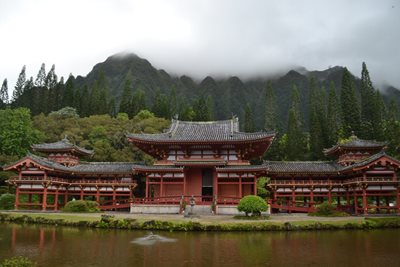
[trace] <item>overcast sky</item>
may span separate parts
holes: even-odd
[[[23,65],[27,66],[27,75],[35,78],[42,62],[46,64],[47,72],[54,63],[57,75],[66,77],[70,74],[85,76],[96,63],[104,61],[110,55],[124,51],[133,52],[151,62],[155,67],[164,69],[171,73],[186,74],[201,78],[207,75],[236,75],[243,77],[258,75],[266,75],[295,66],[303,66],[310,70],[322,70],[335,65],[347,66],[351,72],[359,76],[362,61],[366,62],[375,83],[388,83],[400,88],[400,0],[304,1],[208,0],[157,1],[99,0],[0,0],[0,82],[7,77],[11,91]]]

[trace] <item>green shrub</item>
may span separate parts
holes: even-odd
[[[37,266],[36,263],[35,263],[27,258],[23,257],[12,257],[14,258],[6,259],[0,263],[0,267],[32,267]]]
[[[7,210],[14,209],[15,199],[15,195],[11,194],[4,194],[0,196],[0,209]]]
[[[100,211],[98,203],[94,201],[77,200],[73,200],[66,203],[65,207],[63,209],[64,212],[98,212]]]
[[[336,210],[336,206],[327,202],[324,202],[318,206],[315,212],[307,214],[310,216],[317,216],[336,217],[342,217],[349,216],[349,214],[342,212]]]
[[[240,200],[238,207],[237,207],[240,212],[245,212],[245,213],[247,217],[250,213],[254,216],[260,216],[262,211],[267,211],[268,206],[266,202],[261,197],[253,195],[249,195],[244,197]]]

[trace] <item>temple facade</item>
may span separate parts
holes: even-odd
[[[247,133],[239,131],[239,122],[236,117],[230,120],[206,122],[193,122],[173,120],[169,128],[158,134],[127,134],[129,142],[154,158],[152,166],[128,162],[81,162],[80,157],[90,157],[94,152],[74,145],[67,138],[55,143],[33,145],[31,149],[46,156],[31,154],[13,164],[3,167],[3,169],[17,172],[18,176],[13,177],[8,181],[16,187],[16,209],[36,207],[43,210],[52,209],[56,210],[72,199],[91,199],[98,202],[103,210],[129,209],[133,212],[181,213],[191,198],[197,205],[210,207],[214,213],[220,214],[234,212],[239,201],[245,195],[257,194],[257,179],[262,176],[270,178],[266,188],[272,193],[269,202],[272,212],[313,212],[316,205],[325,201],[336,204],[338,208],[353,214],[382,213],[400,213],[400,193],[398,176],[400,164],[398,160],[386,155],[384,151],[385,143],[362,140],[353,135],[346,141],[324,151],[333,160],[324,162],[314,161],[301,162],[265,161],[257,165],[251,164],[250,160],[262,157],[276,137],[274,132]],[[135,194],[135,189],[139,183],[143,184],[142,194]]]

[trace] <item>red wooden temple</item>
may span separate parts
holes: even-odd
[[[57,143],[34,145],[32,150],[47,154],[46,158],[31,154],[3,169],[17,171],[19,175],[8,180],[17,187],[15,208],[37,206],[43,210],[50,209],[56,210],[67,201],[73,199],[85,199],[90,198],[99,202],[102,209],[113,209],[130,208],[131,212],[168,213],[179,213],[193,196],[197,205],[211,206],[216,214],[235,213],[237,203],[243,196],[257,193],[256,180],[262,176],[271,178],[267,186],[271,193],[270,204],[272,212],[313,212],[316,205],[325,201],[336,204],[341,209],[354,214],[381,213],[400,213],[400,193],[398,177],[400,162],[384,153],[385,143],[362,140],[353,135],[346,141],[324,151],[327,155],[333,157],[332,161],[321,162],[317,161],[300,162],[266,161],[258,165],[252,165],[249,160],[262,157],[276,135],[272,132],[262,132],[250,133],[240,132],[238,118],[230,120],[207,122],[192,122],[173,120],[169,128],[158,134],[130,134],[126,137],[134,145],[154,158],[154,164],[146,165],[127,162],[114,163],[106,162],[80,162],[79,156],[90,156],[93,152],[73,145],[65,139]],[[140,197],[133,193],[141,176],[144,180],[143,193]],[[39,196],[39,201],[32,201],[33,194]]]

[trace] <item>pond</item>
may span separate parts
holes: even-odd
[[[43,267],[64,266],[205,266],[355,266],[400,266],[400,230],[342,231],[277,232],[227,233],[204,232],[200,233],[194,232],[156,232],[90,229],[59,227],[27,226],[8,224],[0,224],[0,260],[14,256],[25,256],[31,258]]]

